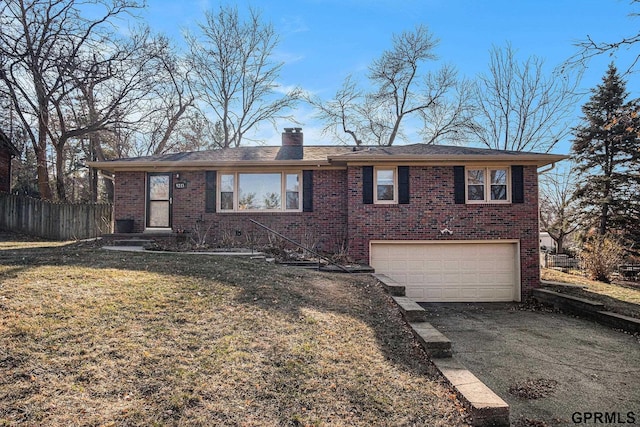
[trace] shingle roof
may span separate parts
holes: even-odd
[[[299,147],[284,146],[251,146],[201,151],[178,153],[155,156],[150,156],[119,159],[110,162],[224,162],[249,162],[290,161],[294,160],[309,161],[327,161],[328,157],[334,155],[341,155],[352,151],[352,147],[340,146],[304,146],[302,152],[302,157],[299,156]]]
[[[241,147],[141,157],[127,158],[101,162],[90,162],[90,166],[106,170],[126,169],[131,170],[135,169],[191,167],[258,166],[297,165],[344,165],[350,162],[381,162],[398,161],[409,162],[446,161],[450,162],[461,161],[517,161],[535,163],[542,166],[564,159],[566,156],[539,153],[533,153],[455,146],[414,144],[387,147],[375,146],[313,146],[307,145],[303,147],[289,146],[261,146]]]
[[[379,157],[392,156],[445,156],[449,157],[460,156],[532,156],[538,156],[543,154],[541,153],[523,152],[482,148],[472,147],[423,144],[411,144],[409,145],[385,146],[361,147],[341,155],[340,157],[346,159]]]

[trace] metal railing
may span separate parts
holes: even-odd
[[[306,247],[299,243],[264,225],[250,218],[249,221],[275,235],[296,246],[318,257],[318,269],[320,269],[320,258],[328,262],[328,263],[337,267],[343,271],[347,273],[351,273],[351,271],[339,264],[311,249]]]

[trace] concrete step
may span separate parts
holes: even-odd
[[[410,323],[413,322],[427,322],[427,314],[423,307],[422,307],[414,301],[406,297],[402,296],[392,296],[392,297],[398,305],[406,321]]]
[[[635,318],[619,314],[614,312],[602,311],[598,311],[594,316],[596,320],[600,323],[616,329],[621,329],[628,332],[633,333],[640,333],[640,319]]]
[[[113,240],[110,246],[145,246],[145,245],[153,243],[153,240],[149,239],[135,238],[130,238],[126,239],[121,239]]]
[[[438,369],[449,383],[454,389],[460,399],[467,408],[471,416],[471,426],[510,426],[509,417],[510,409],[508,404],[460,363],[456,358],[438,359],[437,358],[432,361]]]
[[[394,280],[383,274],[373,274],[373,277],[377,279],[382,285],[385,290],[392,296],[406,296],[406,291],[405,286],[400,284]]]
[[[604,304],[586,299],[556,292],[546,289],[534,289],[532,293],[534,298],[543,303],[552,305],[554,308],[570,312],[581,311],[590,311],[595,312],[604,310]]]
[[[634,318],[617,313],[606,311],[604,304],[594,301],[544,289],[533,289],[533,297],[541,303],[553,306],[556,309],[582,317],[594,320],[604,325],[614,328],[624,330],[631,333],[636,333],[640,332],[640,319]]]
[[[451,341],[428,322],[413,322],[409,324],[412,329],[414,334],[425,350],[432,358],[448,358],[452,356],[451,345]]]

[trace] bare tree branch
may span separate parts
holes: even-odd
[[[374,90],[366,91],[358,88],[351,77],[347,78],[333,100],[325,102],[317,98],[307,100],[317,109],[317,117],[324,122],[323,132],[330,132],[344,142],[348,139],[357,145],[364,144],[391,145],[398,139],[405,139],[402,124],[414,116],[424,119],[423,140],[428,143],[434,143],[446,139],[451,141],[462,135],[466,126],[462,117],[468,115],[470,108],[466,89],[457,86],[455,70],[446,66],[435,72],[423,73],[421,69],[425,62],[437,59],[433,51],[437,43],[425,26],[419,26],[412,32],[405,32],[393,37],[393,46],[372,63],[369,69],[369,78]]]
[[[562,139],[568,136],[571,130],[570,120],[579,96],[576,89],[580,79],[565,75],[544,76],[543,60],[532,56],[521,64],[516,61],[515,52],[509,44],[504,48],[494,47],[490,52],[489,72],[480,76],[476,85],[475,94],[477,108],[474,135],[484,145],[489,148],[518,151],[539,151],[548,152]]]
[[[278,86],[277,79],[283,64],[272,62],[273,51],[278,43],[278,38],[270,24],[264,24],[258,11],[250,10],[249,17],[245,23],[240,20],[237,8],[226,6],[220,8],[217,13],[209,12],[205,14],[206,22],[199,25],[200,32],[197,36],[187,35],[190,52],[189,56],[195,79],[195,89],[207,110],[215,116],[215,122],[220,122],[224,136],[223,147],[239,146],[247,132],[265,121],[274,124],[276,119],[285,118],[294,121],[292,117],[282,114],[293,106],[301,95],[300,89],[293,89],[280,96],[277,93]]]
[[[574,44],[578,49],[577,53],[568,59],[564,65],[565,70],[577,65],[586,66],[589,61],[593,58],[602,55],[607,55],[612,56],[622,49],[630,49],[640,41],[640,31],[638,33],[624,37],[616,41],[596,41],[591,36],[587,35],[585,39]],[[633,71],[640,60],[640,54],[637,54],[628,66],[626,72],[622,73],[623,76]],[[640,15],[638,12],[630,12],[629,17],[636,17]],[[640,0],[631,0],[630,4],[640,3]]]

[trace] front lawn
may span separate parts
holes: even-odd
[[[244,259],[203,255],[111,252],[83,243],[66,245],[26,243],[0,242],[0,425],[114,425],[355,426],[386,425],[465,426],[464,411],[451,390],[438,380],[430,363],[402,321],[390,299],[370,277],[312,272]]]

